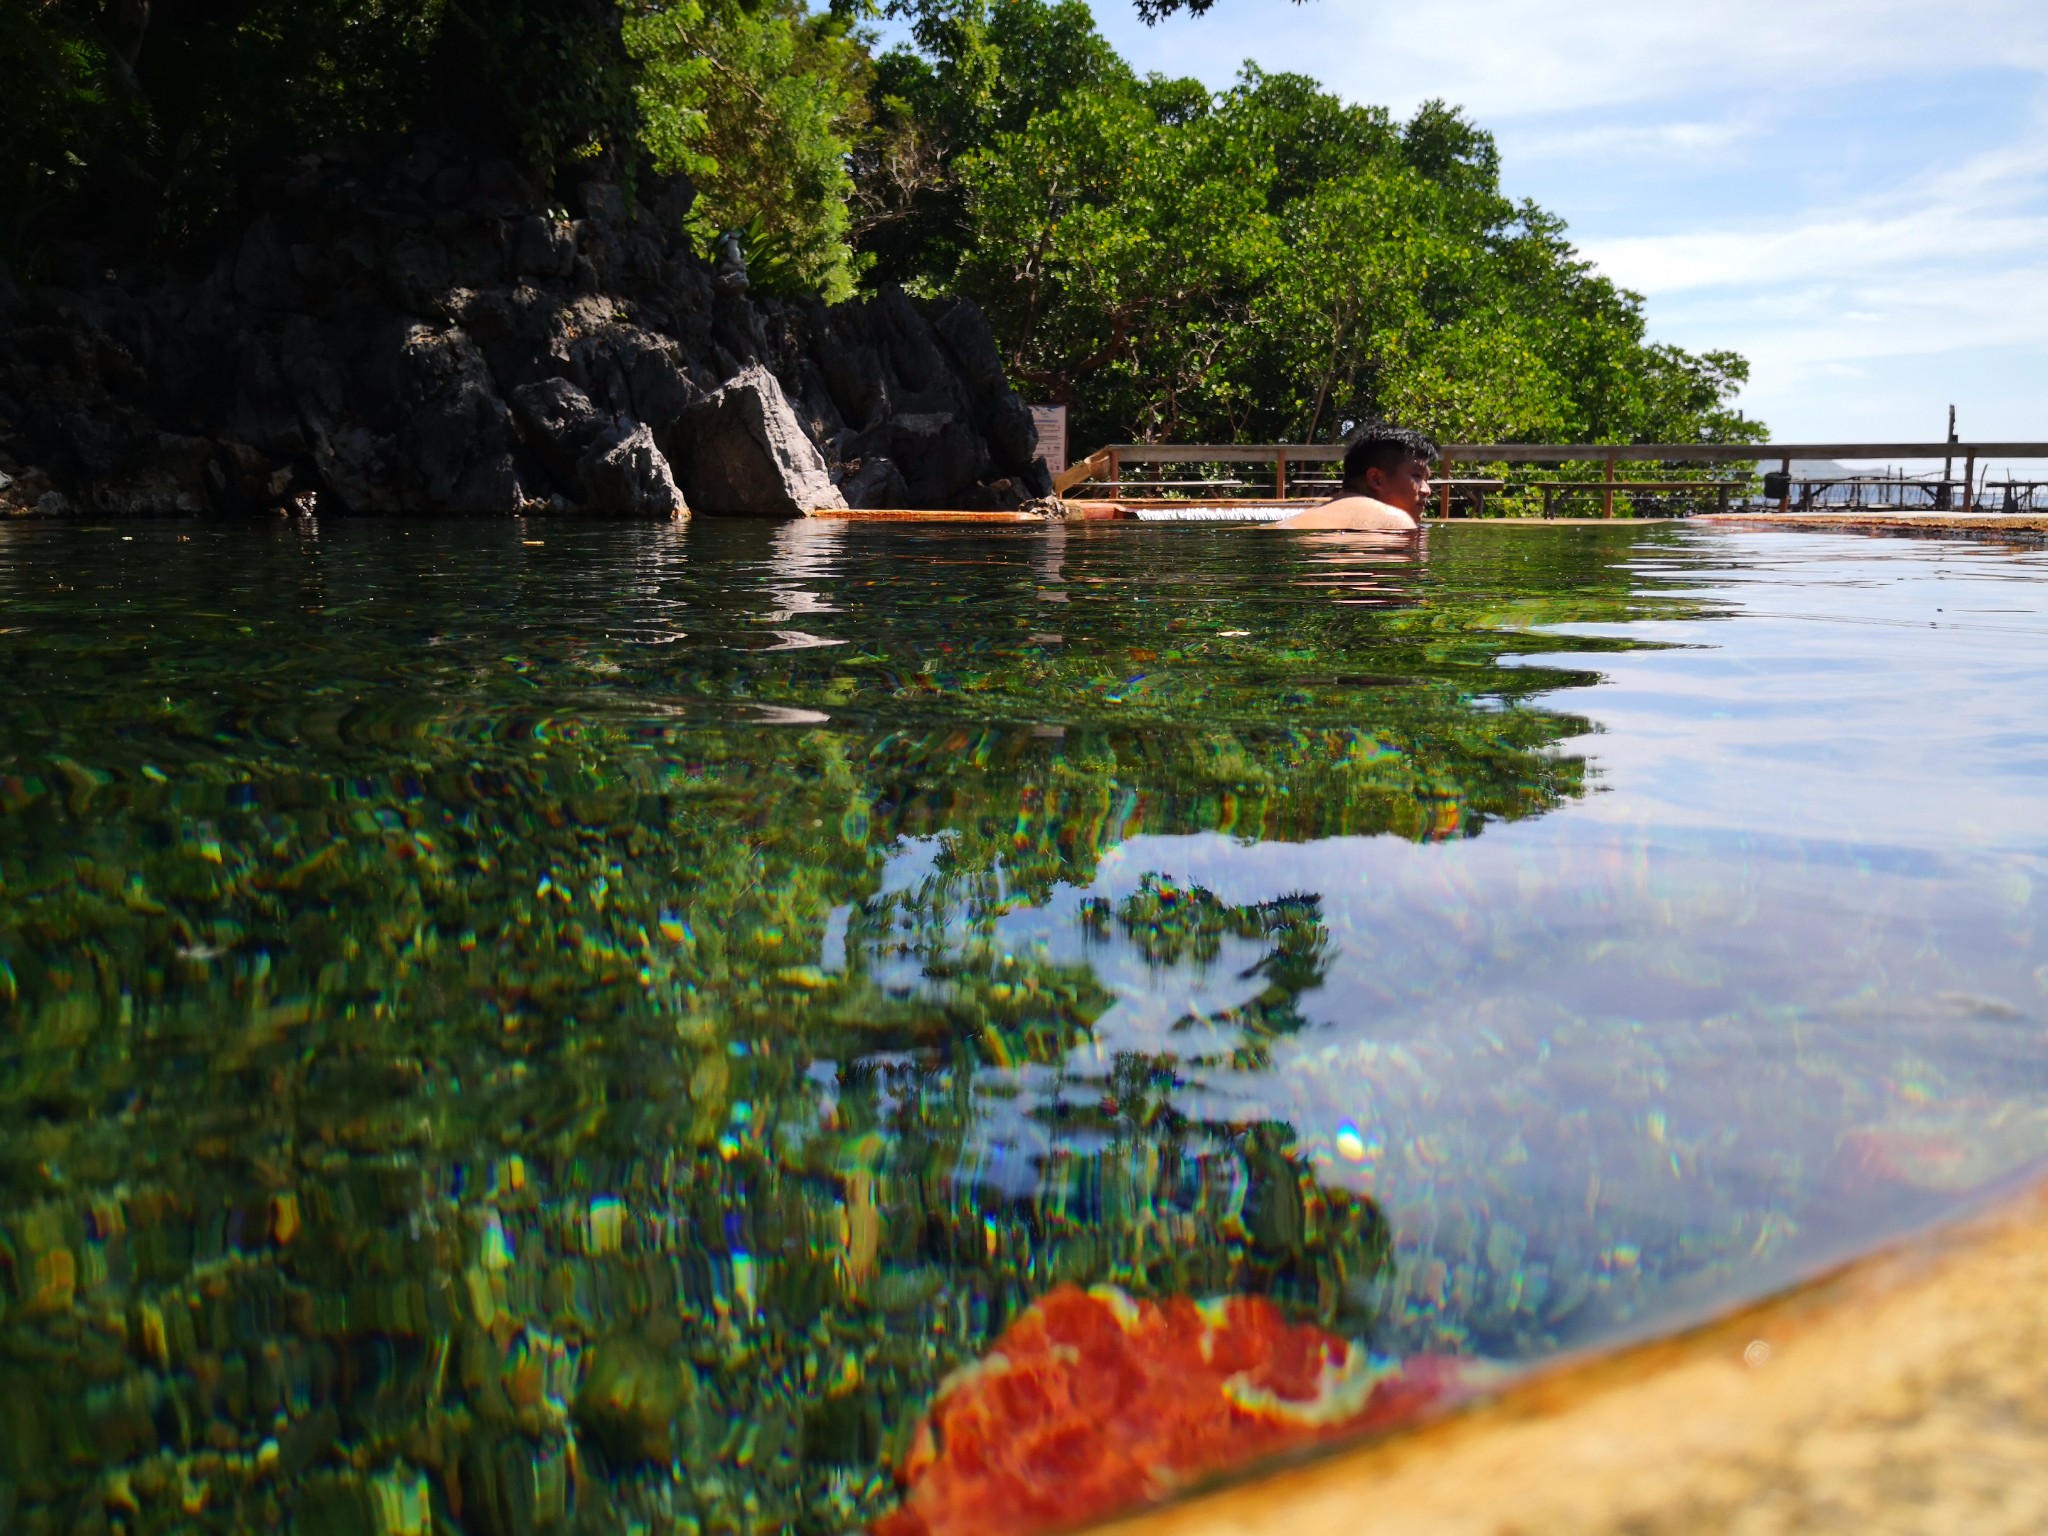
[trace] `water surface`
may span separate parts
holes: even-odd
[[[844,1530],[888,1511],[908,1439],[939,1384],[1055,1285],[1113,1283],[1140,1297],[1251,1293],[1392,1360],[1430,1351],[1516,1364],[1681,1324],[1960,1209],[2048,1154],[2047,558],[1988,546],[1676,527],[1436,528],[1423,552],[1250,529],[327,523],[0,529],[0,1264],[0,1497],[27,1529]]]

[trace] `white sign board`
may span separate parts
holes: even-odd
[[[1038,453],[1044,458],[1049,472],[1056,476],[1068,468],[1067,405],[1034,405],[1030,407],[1034,423]]]

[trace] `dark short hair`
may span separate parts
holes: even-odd
[[[1348,484],[1362,480],[1368,469],[1390,470],[1409,458],[1419,458],[1433,464],[1440,459],[1438,447],[1430,438],[1413,429],[1381,424],[1362,427],[1348,446],[1343,462],[1344,481]]]

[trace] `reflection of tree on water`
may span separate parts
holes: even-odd
[[[1142,1294],[1258,1292],[1328,1324],[1365,1325],[1387,1257],[1386,1226],[1369,1201],[1322,1188],[1294,1154],[1293,1134],[1285,1125],[1194,1122],[1174,1105],[1174,1092],[1209,1064],[1256,1068],[1267,1040],[1300,1027],[1297,997],[1318,982],[1327,940],[1311,897],[1238,907],[1149,878],[1117,909],[1092,901],[1080,911],[1097,944],[1118,938],[1158,965],[1214,961],[1226,936],[1254,942],[1262,952],[1240,978],[1252,993],[1222,1016],[1177,1024],[1180,1049],[1100,1053],[1093,1038],[1103,1001],[1092,999],[1093,1016],[1069,1010],[1064,1029],[1028,1007],[1008,1016],[974,1006],[978,1029],[918,1048],[923,1010],[915,997],[899,1000],[887,1023],[863,1007],[860,1028],[884,1048],[853,1068],[894,1148],[929,1143],[957,1199],[982,1212],[990,1251],[1035,1294],[1063,1282],[1113,1282]],[[945,982],[936,1006],[957,1012],[960,998],[999,988],[1005,997],[1061,999],[1075,983],[1049,979],[1063,970],[984,945],[959,945],[935,971]],[[948,1251],[948,1265],[977,1264],[977,1254]]]

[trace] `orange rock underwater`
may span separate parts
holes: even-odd
[[[1456,1392],[1461,1362],[1427,1355],[1396,1366],[1312,1325],[1289,1324],[1275,1305],[1261,1297],[1135,1299],[1112,1287],[1051,1291],[1013,1322],[986,1357],[944,1384],[901,1469],[904,1503],[874,1526],[874,1536],[1016,1536],[1080,1524],[1271,1455],[1399,1422]]]

